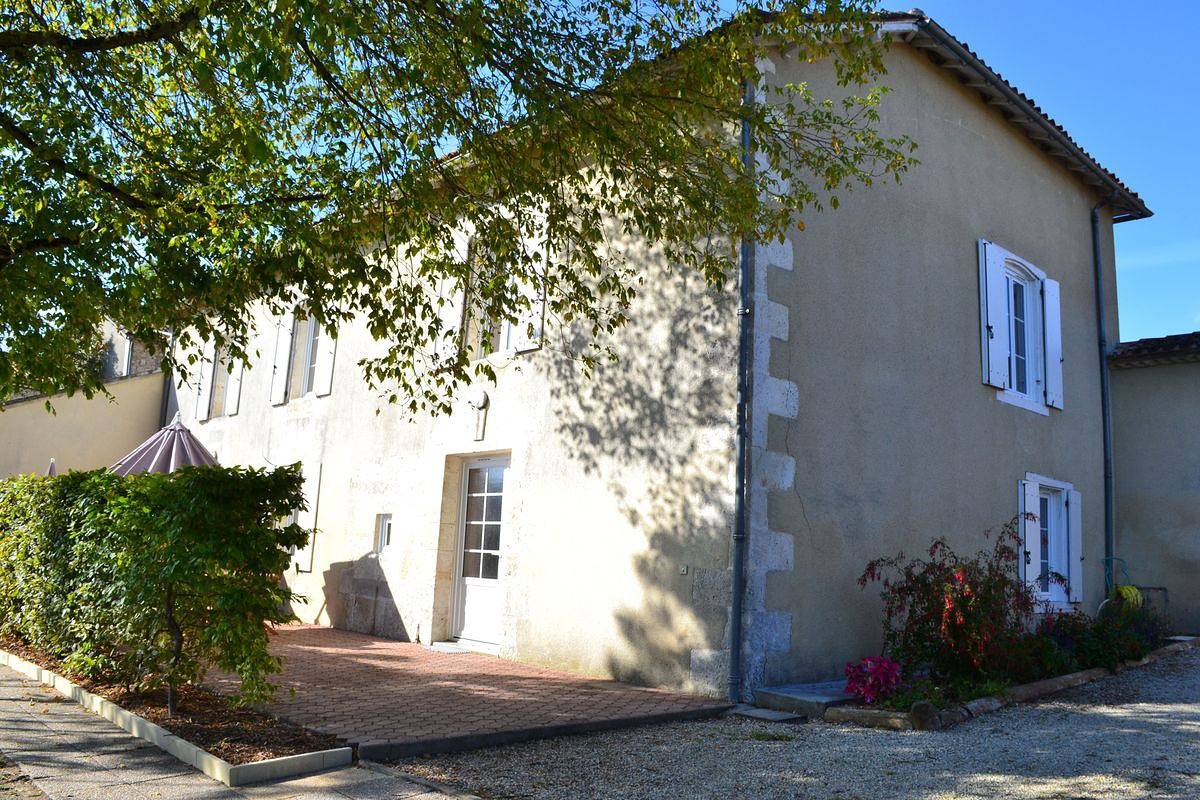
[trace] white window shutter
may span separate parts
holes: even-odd
[[[441,324],[442,338],[433,348],[441,359],[449,360],[454,358],[458,352],[464,335],[466,292],[458,289],[454,281],[448,279],[440,283],[434,298],[436,303],[440,298],[442,304],[436,310]]]
[[[1040,591],[1039,581],[1041,569],[1040,492],[1040,485],[1034,481],[1022,481],[1021,526],[1024,543],[1024,557],[1021,565],[1026,580],[1034,591]]]
[[[1084,599],[1084,560],[1082,526],[1082,505],[1081,496],[1078,491],[1069,490],[1066,499],[1067,505],[1068,535],[1069,601],[1075,603],[1082,603]]]
[[[982,339],[983,382],[998,388],[1007,388],[1009,375],[1009,338],[1007,284],[1005,277],[1005,251],[996,245],[981,239],[979,247]]]
[[[1060,287],[1059,282],[1046,278],[1042,283],[1042,292],[1044,335],[1045,379],[1045,401],[1048,406],[1061,409],[1064,407],[1063,364],[1063,353],[1060,298]]]
[[[211,398],[215,366],[215,344],[211,340],[204,345],[199,366],[199,377],[195,416],[198,421],[203,421],[209,419],[209,410],[211,406]]]
[[[286,402],[292,332],[294,321],[294,315],[289,311],[279,320],[276,326],[276,337],[270,398],[270,404],[275,405],[280,405]]]
[[[316,356],[315,378],[313,388],[316,396],[328,396],[332,390],[334,364],[336,351],[336,338],[328,334],[328,330],[322,330],[322,334],[318,341],[319,350]]]
[[[297,515],[297,524],[311,532],[306,545],[293,553],[292,562],[297,572],[311,572],[313,568],[313,561],[321,483],[322,467],[320,462],[310,463],[306,462],[302,465],[303,491],[307,507]]]
[[[508,347],[519,353],[534,351],[540,348],[543,330],[545,309],[545,298],[543,293],[534,290],[530,299],[530,307],[524,310],[516,322],[511,324]]]
[[[239,409],[241,388],[244,364],[240,359],[231,365],[228,376],[224,413],[228,416],[236,415]]]

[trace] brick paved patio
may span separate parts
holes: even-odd
[[[281,688],[270,710],[285,719],[341,737],[358,747],[361,758],[381,759],[469,749],[560,735],[716,715],[729,705],[712,699],[638,687],[533,667],[489,655],[439,652],[423,646],[317,626],[287,626],[273,638],[272,651],[284,659],[284,671],[275,681]],[[234,681],[216,674],[209,679],[219,690],[233,690]]]

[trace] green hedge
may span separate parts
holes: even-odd
[[[174,473],[119,477],[106,471],[74,472],[56,477],[21,475],[0,481],[0,635],[14,637],[64,662],[66,669],[94,679],[145,689],[167,687],[173,708],[174,687],[200,679],[211,666],[239,675],[241,682],[240,700],[261,703],[275,691],[268,679],[280,666],[267,650],[268,626],[293,620],[289,604],[296,599],[279,578],[290,562],[289,549],[305,545],[309,533],[296,525],[279,526],[278,521],[304,505],[299,464],[270,471],[240,468],[186,468]]]

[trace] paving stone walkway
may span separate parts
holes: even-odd
[[[280,629],[273,639],[272,652],[284,658],[284,673],[275,680],[281,687],[271,711],[279,716],[319,731],[332,733],[359,747],[359,757],[382,760],[426,753],[447,752],[581,732],[614,729],[650,723],[714,716],[729,706],[720,701],[542,669],[483,654],[440,652],[423,646],[317,626],[290,626]],[[233,680],[214,676],[209,679],[219,690],[232,691]]]
[[[4,667],[0,667],[0,800],[204,800],[445,800],[447,795],[388,768],[361,765],[283,782],[230,789],[51,690]]]

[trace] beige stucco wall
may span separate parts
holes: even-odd
[[[1096,198],[1069,171],[1043,154],[973,92],[912,48],[900,46],[887,57],[891,92],[882,105],[882,128],[914,137],[921,163],[898,186],[889,183],[843,195],[841,210],[809,217],[807,229],[759,259],[771,308],[758,316],[783,332],[767,338],[770,353],[757,355],[768,364],[775,396],[794,392],[766,421],[767,515],[756,528],[765,575],[752,575],[750,630],[758,629],[756,650],[750,653],[750,678],[755,684],[835,678],[847,660],[880,652],[878,588],[859,589],[855,582],[869,559],[900,552],[919,553],[938,535],[964,553],[983,547],[982,531],[1009,521],[1018,513],[1018,483],[1029,471],[1073,484],[1082,494],[1086,580],[1084,606],[1093,609],[1103,590],[1101,429],[1089,215]],[[1065,408],[1044,416],[1001,402],[981,378],[977,240],[991,240],[1037,264],[1062,286]],[[823,70],[790,62],[779,65],[772,81],[812,80],[818,95],[831,91]],[[1111,325],[1117,330],[1110,226],[1103,229]]]
[[[1167,587],[1169,594],[1169,614],[1176,630],[1200,633],[1200,362],[1112,370],[1112,393],[1114,428],[1114,468],[1117,520],[1117,554],[1127,560],[1130,579],[1139,586]]]
[[[357,360],[375,349],[363,325],[339,331],[332,395],[303,397],[276,408],[268,404],[275,323],[264,316],[254,345],[262,355],[245,373],[237,416],[195,421],[195,391],[187,386],[178,394],[184,420],[224,464],[272,465],[300,461],[322,464],[313,573],[290,573],[288,582],[308,599],[296,609],[301,618],[425,643],[446,639],[462,465],[471,454],[510,454],[501,559],[504,611],[503,654],[513,658],[593,674],[723,693],[728,586],[737,319],[733,293],[708,291],[696,276],[664,271],[651,261],[647,288],[615,343],[620,362],[601,366],[592,380],[584,379],[561,343],[513,359],[497,358],[498,384],[486,389],[491,398],[483,441],[475,441],[476,415],[460,398],[451,417],[410,419],[366,388]],[[393,546],[380,557],[370,553],[378,513],[394,514]]]
[[[71,469],[83,470],[109,466],[159,429],[163,379],[160,372],[112,381],[106,385],[113,399],[98,396],[89,400],[80,395],[69,397],[61,395],[50,398],[55,414],[45,409],[45,398],[32,398],[7,404],[0,413],[0,476],[31,472],[44,473],[53,457],[61,473]]]
[[[807,231],[759,249],[755,282],[753,460],[746,626],[748,684],[835,678],[846,660],[880,651],[878,595],[855,584],[867,560],[901,550],[914,553],[942,534],[964,552],[983,546],[982,530],[1003,524],[1017,513],[1018,482],[1030,471],[1072,483],[1082,493],[1087,561],[1085,605],[1093,608],[1102,590],[1100,427],[1089,221],[1092,193],[956,80],[907,47],[897,46],[888,58],[893,93],[883,102],[883,127],[915,137],[922,163],[902,183],[844,194],[840,211],[809,215]],[[732,490],[736,306],[733,288],[715,293],[650,258],[643,295],[615,344],[620,360],[587,381],[556,346],[501,364],[483,440],[474,442],[475,414],[460,400],[450,418],[410,420],[366,389],[355,361],[373,348],[365,330],[355,325],[340,332],[333,394],[268,405],[274,323],[263,317],[256,346],[263,356],[246,372],[238,415],[196,423],[191,389],[179,392],[184,418],[224,463],[267,465],[303,461],[322,464],[314,571],[288,577],[309,600],[297,609],[302,618],[426,642],[447,636],[446,603],[462,461],[474,453],[511,454],[501,574],[505,588],[503,654],[520,660],[708,692],[724,690]],[[1044,417],[1001,402],[981,381],[977,241],[987,237],[1037,264],[1062,285],[1066,408]],[[779,60],[773,80],[812,79],[820,92],[833,91],[823,69]],[[395,514],[394,547],[382,556],[370,554],[375,514]],[[1103,230],[1112,326],[1117,329],[1110,229]]]

